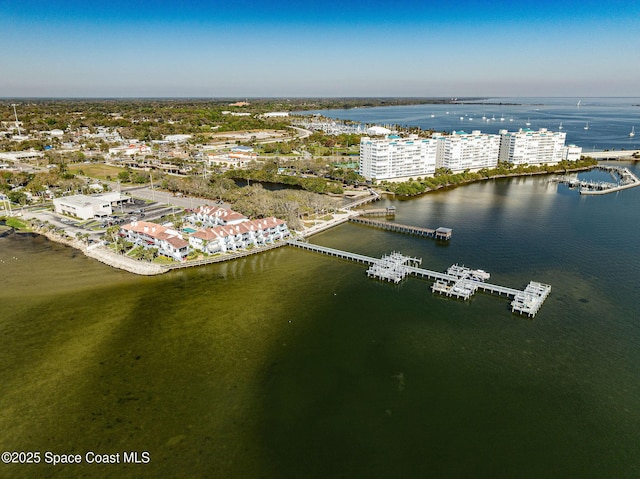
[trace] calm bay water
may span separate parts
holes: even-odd
[[[442,271],[455,262],[490,271],[494,283],[521,288],[531,279],[551,284],[553,291],[534,321],[511,314],[507,299],[479,293],[467,303],[431,295],[430,283],[411,278],[396,286],[367,279],[363,266],[287,247],[238,261],[145,278],[112,269],[37,236],[7,233],[0,237],[0,338],[0,450],[34,450],[64,453],[150,451],[151,463],[139,465],[0,466],[0,477],[299,477],[590,478],[640,476],[640,261],[637,226],[640,222],[640,188],[598,197],[586,197],[537,177],[477,183],[407,201],[383,201],[398,207],[398,222],[430,227],[452,226],[455,235],[449,244],[346,224],[313,238],[312,242],[376,256],[395,250],[423,258],[423,267]],[[628,164],[639,175],[638,165]]]
[[[462,130],[469,132],[475,130],[495,134],[501,129],[516,131],[520,128],[559,130],[560,124],[567,135],[567,142],[581,146],[584,152],[607,149],[640,149],[640,98],[491,98],[484,101],[460,104],[438,105],[418,105],[332,110],[320,110],[306,113],[320,113],[326,117],[361,122],[367,124],[413,126],[447,132]],[[629,137],[633,126],[638,131],[638,135]]]

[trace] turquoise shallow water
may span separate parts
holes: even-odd
[[[479,183],[406,201],[385,202],[398,206],[397,222],[429,227],[452,226],[455,235],[449,244],[347,224],[312,238],[315,243],[376,256],[395,250],[423,258],[423,267],[442,271],[455,262],[490,271],[494,283],[522,289],[530,279],[552,284],[553,292],[533,321],[511,314],[507,299],[479,293],[468,303],[431,295],[428,282],[410,278],[396,286],[367,279],[363,266],[287,247],[230,263],[142,278],[111,269],[70,250],[35,236],[7,234],[0,238],[0,297],[4,311],[0,318],[0,449],[78,452],[150,451],[151,462],[143,465],[0,466],[2,477],[319,477],[574,477],[578,478],[637,477],[640,473],[640,305],[640,259],[636,234],[639,221],[640,188],[600,197],[586,197],[537,177]]]

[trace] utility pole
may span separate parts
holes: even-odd
[[[123,213],[123,204],[121,190],[121,182],[119,178],[117,183],[118,187],[118,195],[119,193],[118,201],[120,204],[121,210],[122,215]]]
[[[15,103],[11,105],[13,107],[15,119],[16,121],[16,126],[18,130],[18,134],[20,137],[21,133],[19,123],[16,110],[16,105]]]

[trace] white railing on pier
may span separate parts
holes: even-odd
[[[336,249],[304,242],[294,239],[290,239],[287,244],[311,251],[317,252],[340,258],[354,261],[370,265],[378,263],[380,259]],[[453,283],[459,282],[460,278],[454,275],[426,269],[414,266],[405,265],[404,267],[408,274],[418,277],[438,281],[438,280]],[[519,294],[524,292],[521,290],[470,279],[465,279],[465,282],[470,284],[485,292],[501,295],[514,298]]]

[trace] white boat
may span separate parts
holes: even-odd
[[[528,118],[526,123],[524,124],[527,126],[531,126],[531,123],[529,118]]]
[[[477,269],[479,270],[472,270],[470,273],[470,278],[473,280],[483,282],[489,279],[490,279],[490,273],[487,272],[481,269]]]
[[[503,116],[501,116],[500,119],[500,121],[505,121],[505,117]]]
[[[577,107],[579,108],[581,103],[581,98],[577,103]]]
[[[633,126],[632,125],[632,129],[630,133],[629,134],[630,137],[634,137],[635,135],[635,127]]]
[[[588,130],[589,128],[589,126],[588,121],[584,127],[584,130]]]
[[[560,122],[560,124],[558,128],[560,130],[564,129],[563,128],[562,122]]]

